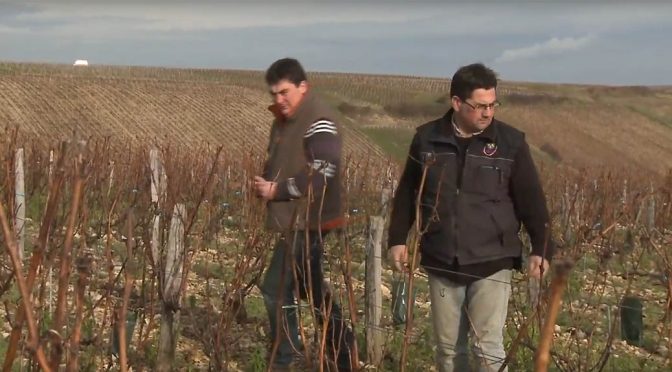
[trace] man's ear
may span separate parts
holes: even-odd
[[[308,89],[308,85],[307,81],[304,80],[303,82],[302,80],[298,87],[301,94],[305,94],[306,93]]]
[[[453,109],[455,112],[459,112],[460,111],[460,107],[462,103],[460,99],[456,96],[453,96],[451,99],[451,105]]]

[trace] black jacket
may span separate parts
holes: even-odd
[[[389,246],[405,244],[409,230],[415,221],[416,199],[420,202],[420,222],[422,235],[420,245],[422,255],[421,264],[429,263],[450,265],[457,261],[461,266],[493,261],[508,257],[521,258],[522,246],[518,235],[522,222],[531,237],[532,253],[550,259],[553,250],[550,241],[549,216],[543,191],[523,132],[495,119],[490,126],[472,140],[464,157],[464,165],[459,162],[459,150],[451,124],[452,110],[443,117],[418,127],[412,142],[407,162],[394,198],[389,237]]]

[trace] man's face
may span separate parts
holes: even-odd
[[[494,116],[495,107],[499,104],[496,99],[496,88],[486,89],[480,88],[473,91],[470,98],[463,100],[456,96],[452,98],[452,106],[460,124],[463,128],[472,132],[478,132],[483,130],[491,124]]]
[[[303,81],[297,86],[289,80],[283,79],[276,84],[269,87],[271,96],[272,96],[274,104],[276,104],[282,114],[286,117],[290,117],[294,114],[307,90],[307,82]]]

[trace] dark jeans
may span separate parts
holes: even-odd
[[[324,315],[328,313],[327,326],[326,353],[332,360],[335,356],[340,371],[350,371],[350,352],[353,348],[354,336],[350,328],[345,324],[340,307],[332,298],[330,291],[324,286],[322,266],[323,248],[319,235],[315,232],[309,232],[307,244],[305,230],[280,236],[276,244],[271,261],[264,278],[261,288],[269,318],[272,344],[278,343],[274,359],[274,365],[289,365],[296,354],[301,352],[302,346],[299,340],[297,314],[294,295],[297,291],[301,299],[308,300],[312,297],[312,307],[317,321],[321,326],[324,322]]]

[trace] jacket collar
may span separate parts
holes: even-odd
[[[313,99],[314,95],[309,87],[299,103],[297,108],[292,116],[288,117],[282,114],[282,113],[276,104],[272,104],[266,108],[274,115],[274,116],[277,121],[283,123],[293,122],[302,115],[306,108]]]
[[[457,142],[451,121],[454,110],[451,108],[442,118],[438,119],[433,129],[434,130],[434,134],[430,140],[432,142],[440,142],[453,144],[457,146]],[[492,123],[481,133],[474,136],[474,138],[486,140],[489,142],[496,142],[499,123],[494,117]]]
[[[280,110],[276,103],[269,105],[267,108],[273,115],[276,121],[280,122],[284,122],[285,121],[285,117]]]

